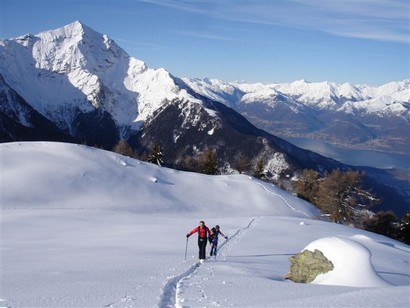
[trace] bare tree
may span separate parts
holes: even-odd
[[[316,199],[318,194],[320,181],[321,177],[319,173],[313,170],[304,169],[299,176],[295,186],[296,192],[298,196],[314,204],[316,203]]]
[[[316,203],[320,209],[326,213],[328,213],[334,222],[345,223],[352,223],[355,219],[357,211],[368,209],[380,201],[371,192],[366,190],[361,185],[361,181],[363,176],[360,172],[350,170],[343,174],[339,169],[335,169],[330,174],[326,174],[324,179],[320,182],[317,199]]]
[[[125,156],[134,157],[134,152],[133,148],[124,140],[122,139],[113,147],[112,151]]]
[[[250,164],[250,162],[248,158],[241,153],[241,154],[238,155],[235,162],[234,168],[241,174],[248,170],[249,170]]]

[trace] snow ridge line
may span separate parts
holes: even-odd
[[[299,210],[295,208],[287,202],[287,201],[284,197],[279,194],[275,193],[271,191],[266,187],[262,184],[260,183],[256,183],[259,185],[267,192],[278,197],[283,200],[286,205],[294,211],[300,213],[304,215],[308,218],[312,218],[309,215],[304,212]]]
[[[175,282],[175,286],[172,287],[172,293],[173,291],[172,298],[173,296],[172,301],[169,301],[168,305],[162,306],[160,302],[159,307],[183,307],[183,304],[181,304],[181,301],[178,295],[185,280],[189,279],[192,275],[196,273],[199,268],[199,266],[195,265],[193,265],[196,269],[190,272],[188,268],[188,274],[186,275],[180,275],[177,277],[181,277],[179,280],[175,281],[172,279],[173,282]],[[251,219],[251,220],[246,227],[241,228],[236,230],[234,234],[229,237],[229,240],[224,241],[219,247],[219,255],[220,253],[221,255],[224,250],[225,246],[229,241],[230,244],[233,240],[238,238],[240,234],[241,234],[251,228],[256,219],[255,217]],[[256,217],[259,218],[261,217]]]
[[[306,213],[293,207],[284,197],[279,194],[275,193],[270,190],[265,186],[261,183],[258,183],[256,180],[255,183],[260,186],[268,193],[275,196],[279,197],[285,204],[287,206],[292,210],[301,214],[302,214],[308,218],[313,218],[310,216]],[[231,181],[236,182],[247,182],[241,179],[231,179]]]

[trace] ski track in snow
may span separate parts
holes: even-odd
[[[304,215],[308,218],[310,218],[312,217],[302,211],[298,210],[291,205],[284,197],[278,194],[273,192],[266,187],[261,183],[256,183],[259,185],[268,193],[276,196],[283,200],[286,205],[294,211],[300,213]]]
[[[189,283],[190,278],[197,274],[202,266],[198,263],[194,263],[188,267],[185,271],[180,274],[173,276],[167,275],[169,278],[162,283],[163,287],[161,288],[158,305],[156,306],[161,308],[166,307],[183,307],[184,298],[180,295],[183,294],[183,290],[193,285]],[[151,285],[154,283],[155,277],[151,277],[151,281],[134,287],[126,292],[125,296],[118,300],[105,305],[104,307],[114,308],[117,307],[126,307],[130,308],[135,307],[139,307],[138,300],[133,295],[137,296],[138,290],[142,290],[146,287]],[[257,218],[252,218],[248,224],[244,227],[236,230],[234,234],[229,237],[229,239],[220,244],[218,248],[218,255],[224,260],[229,249],[238,242],[243,234],[251,228],[256,219]],[[207,258],[209,259],[206,263],[214,261],[214,259]],[[171,271],[178,267],[177,264],[175,267],[170,269]],[[202,293],[202,297],[206,299],[206,295]],[[218,303],[211,303],[212,305],[216,305]]]
[[[161,296],[161,300],[158,307],[184,307],[184,301],[183,294],[186,289],[193,286],[198,286],[198,283],[190,283],[190,279],[200,271],[201,267],[195,264],[192,271],[191,267],[183,274],[168,281],[163,290],[163,295]],[[218,251],[218,255],[222,257],[222,261],[226,258],[226,254],[230,251],[231,247],[233,246],[239,241],[243,234],[249,230],[255,222],[256,218],[252,218],[248,225],[238,230],[225,241],[219,245]],[[201,286],[199,284],[199,289],[201,294],[200,297],[201,298],[208,301],[210,305],[214,306],[219,304],[208,299]],[[216,259],[208,258],[211,262]],[[212,271],[212,268],[209,269]]]

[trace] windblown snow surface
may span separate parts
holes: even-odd
[[[243,175],[210,176],[171,170],[112,153],[83,146],[55,143],[8,143],[0,145],[1,170],[1,273],[0,306],[13,307],[214,307],[409,307],[409,264],[410,250],[409,246],[385,237],[349,227],[317,220],[318,212],[313,206],[271,185]],[[320,276],[310,284],[297,284],[282,278],[289,268],[289,257],[305,249],[321,249],[336,267],[332,272]],[[228,242],[221,238],[218,256],[197,267],[196,234],[186,240],[185,234],[196,226],[203,219],[209,227],[219,224],[223,232],[229,237]]]

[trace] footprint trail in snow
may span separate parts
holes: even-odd
[[[257,218],[252,218],[246,226],[238,229],[231,235],[227,241],[222,241],[218,247],[218,255],[217,259],[209,258],[204,264],[196,263],[190,265],[183,270],[183,266],[188,263],[184,261],[175,265],[168,273],[162,273],[165,279],[162,284],[159,294],[159,299],[156,306],[161,308],[166,307],[180,307],[199,304],[202,305],[217,306],[224,305],[224,303],[219,303],[214,301],[204,292],[203,283],[208,281],[213,275],[213,266],[220,261],[224,261],[231,248],[239,242],[241,238],[252,226]],[[139,285],[127,291],[123,298],[117,301],[108,304],[104,306],[109,308],[122,307],[132,308],[141,306],[141,298],[144,288],[156,284],[161,277],[151,277],[151,281],[147,281],[145,284]],[[184,297],[184,295],[189,289],[190,295],[192,291],[197,293],[195,296],[195,302]],[[174,273],[170,275],[170,272],[181,270],[178,275]]]
[[[193,265],[193,268],[190,268],[183,274],[170,280],[164,288],[159,307],[182,307],[187,305],[189,306],[193,304],[216,306],[222,306],[227,304],[225,303],[219,303],[215,301],[208,295],[204,291],[204,283],[208,282],[213,275],[213,268],[216,263],[219,260],[223,261],[233,246],[237,244],[241,239],[242,236],[251,228],[254,223],[256,218],[254,218],[244,227],[239,229],[226,241],[220,244],[218,260],[211,258],[206,261],[202,266]],[[190,293],[195,293],[195,303],[189,301],[184,295],[189,289]]]

